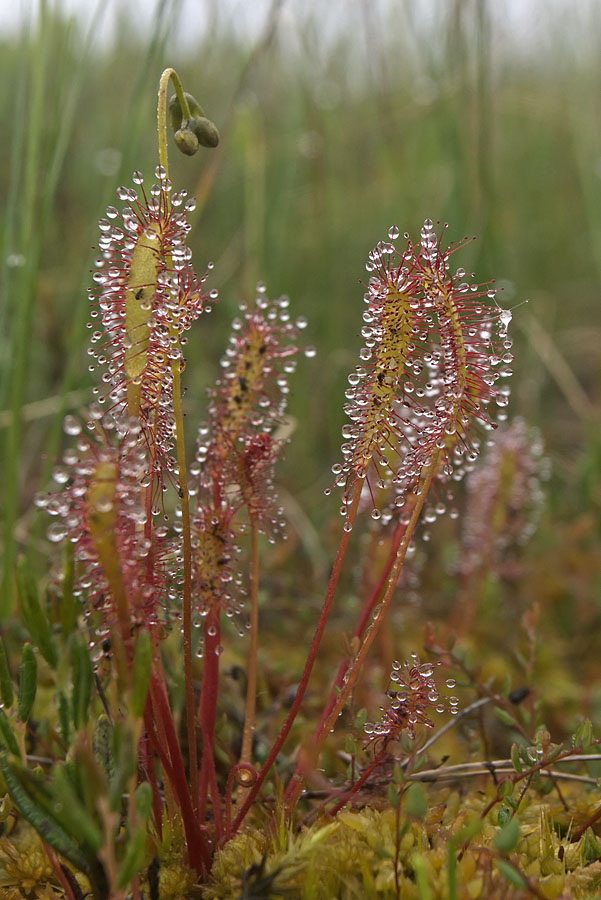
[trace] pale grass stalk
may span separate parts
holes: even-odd
[[[240,765],[252,763],[252,748],[255,725],[257,682],[257,663],[259,618],[258,599],[259,577],[259,559],[258,526],[256,519],[252,516],[250,525],[251,529],[250,599],[250,642],[248,655],[247,678],[247,687],[243,734],[240,761]],[[238,804],[244,803],[249,791],[249,787],[240,784],[238,791]]]

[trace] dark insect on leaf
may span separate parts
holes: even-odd
[[[523,687],[516,688],[509,693],[508,697],[511,703],[518,705],[526,699],[526,698],[531,692],[530,688],[526,686],[521,686]]]

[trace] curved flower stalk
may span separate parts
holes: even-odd
[[[111,205],[99,223],[101,234],[99,245],[101,256],[96,260],[97,270],[93,275],[97,288],[90,296],[99,311],[103,329],[93,331],[91,354],[97,362],[89,368],[102,367],[106,393],[98,388],[99,402],[109,401],[110,409],[140,421],[143,437],[151,452],[153,468],[159,476],[163,468],[174,472],[173,363],[183,366],[182,337],[199,315],[210,307],[206,301],[216,299],[216,291],[206,292],[202,288],[208,273],[198,280],[190,264],[191,253],[184,243],[190,228],[186,214],[194,209],[195,201],[186,199],[186,191],[171,194],[171,185],[162,166],[158,166],[155,173],[158,180],[146,195],[141,172],[134,172],[133,179],[136,188],[120,187],[116,195],[126,203],[120,211]]]

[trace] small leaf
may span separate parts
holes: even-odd
[[[129,840],[123,861],[122,861],[117,882],[119,889],[125,889],[131,881],[140,871],[144,865],[146,857],[146,850],[147,838],[146,825],[137,828],[134,834]]]
[[[32,644],[28,642],[24,645],[19,672],[19,682],[18,705],[17,709],[19,719],[23,722],[27,722],[35,699],[37,687],[37,662]]]
[[[522,889],[527,887],[527,882],[520,872],[513,866],[505,860],[501,859],[497,859],[495,862],[499,870],[510,884]]]
[[[520,750],[519,746],[515,743],[513,743],[511,749],[511,756],[512,764],[517,773],[520,774],[522,773],[523,769],[521,757]]]
[[[67,699],[63,691],[59,690],[56,696],[56,702],[60,731],[64,742],[67,747],[69,747],[71,738],[71,720],[69,706]]]
[[[69,835],[76,836],[78,843],[86,845],[91,851],[97,851],[102,847],[104,838],[100,827],[94,820],[78,796],[63,765],[56,765],[52,773],[52,787],[56,802],[55,807],[57,820]]]
[[[52,638],[50,625],[45,611],[40,604],[37,584],[26,566],[25,560],[21,560],[17,570],[16,580],[21,610],[25,624],[33,641],[44,658],[52,668],[56,668],[58,661],[57,649]]]
[[[353,755],[357,753],[357,747],[358,747],[356,739],[350,734],[346,735],[344,743],[344,751],[348,754]]]
[[[392,783],[388,785],[387,792],[387,798],[390,805],[394,807],[398,806],[400,795],[399,789]]]
[[[419,900],[432,900],[432,894],[428,880],[426,868],[424,859],[416,851],[411,858],[411,862],[415,875],[415,880],[418,888],[419,896]]]
[[[135,794],[135,806],[139,817],[145,821],[148,819],[152,808],[152,790],[151,785],[147,782],[143,782],[137,787]]]
[[[584,719],[578,726],[573,737],[573,747],[578,747],[587,748],[592,744],[593,740],[592,724],[589,719]]]
[[[19,777],[19,770],[11,766],[5,754],[0,752],[0,766],[9,794],[25,819],[36,830],[43,840],[60,853],[81,871],[85,873],[88,869],[87,860],[74,842],[43,808],[37,805],[23,785]]]
[[[396,761],[393,767],[393,772],[392,777],[393,781],[396,785],[400,785],[405,782],[405,778],[404,774],[403,769],[399,763]]]
[[[500,827],[504,827],[511,819],[513,815],[513,810],[507,805],[503,804],[499,809],[497,817],[497,822]]]
[[[481,833],[483,826],[483,822],[479,815],[473,815],[468,817],[455,836],[455,841],[456,845],[461,845],[471,840],[472,838]]]
[[[502,853],[506,854],[513,850],[520,838],[520,827],[517,818],[513,817],[508,821],[496,835],[494,843],[497,850]]]
[[[499,786],[498,791],[498,796],[502,799],[508,797],[512,795],[514,790],[514,784],[511,778],[505,778]]]
[[[4,712],[0,709],[0,740],[4,747],[16,756],[20,756],[20,752],[18,743],[8,718]]]
[[[87,721],[93,682],[93,670],[88,649],[84,640],[80,635],[76,634],[72,636],[71,647],[72,691],[72,716],[75,730]]]
[[[514,716],[510,714],[507,710],[499,707],[495,707],[495,715],[502,723],[515,728],[515,724],[516,725]]]
[[[356,713],[353,724],[353,728],[357,730],[362,730],[367,720],[367,708],[362,708]]]
[[[130,777],[136,772],[136,757],[133,736],[127,722],[122,721],[115,724],[113,731],[113,746],[114,774],[110,784],[109,797],[110,809],[117,810],[121,808],[123,793]]]
[[[97,760],[104,770],[109,782],[111,782],[114,776],[114,762],[112,748],[112,744],[113,728],[107,715],[101,714],[95,724],[93,736],[93,751]]]
[[[405,795],[405,810],[408,815],[418,819],[423,819],[427,813],[428,809],[428,804],[425,790],[422,784],[418,782],[413,782],[409,787]]]

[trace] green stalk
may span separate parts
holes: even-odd
[[[22,409],[28,377],[32,327],[35,304],[35,290],[39,261],[38,223],[36,219],[38,180],[43,146],[43,115],[50,45],[42,38],[47,19],[46,2],[40,4],[40,23],[37,41],[30,48],[31,55],[29,73],[32,80],[25,137],[22,202],[23,218],[20,230],[20,246],[28,255],[27,264],[20,269],[14,293],[18,300],[15,311],[14,335],[11,339],[13,353],[6,384],[10,384],[11,425],[8,430],[4,474],[5,505],[4,528],[4,563],[1,617],[6,617],[12,609],[14,596],[15,526],[18,504],[18,480],[17,475],[22,439]],[[8,398],[8,388],[1,393]]]
[[[198,800],[198,766],[192,660],[192,566],[191,529],[184,431],[181,385],[180,361],[175,359],[172,363],[175,434],[182,519],[183,551],[183,640],[186,722],[189,751],[190,783],[193,807],[196,811]],[[173,80],[174,87],[179,100],[184,118],[189,118],[190,112],[180,79],[172,68],[167,68],[161,75],[158,96],[157,119],[159,158],[160,164],[169,178],[167,139],[167,92],[169,80]]]

